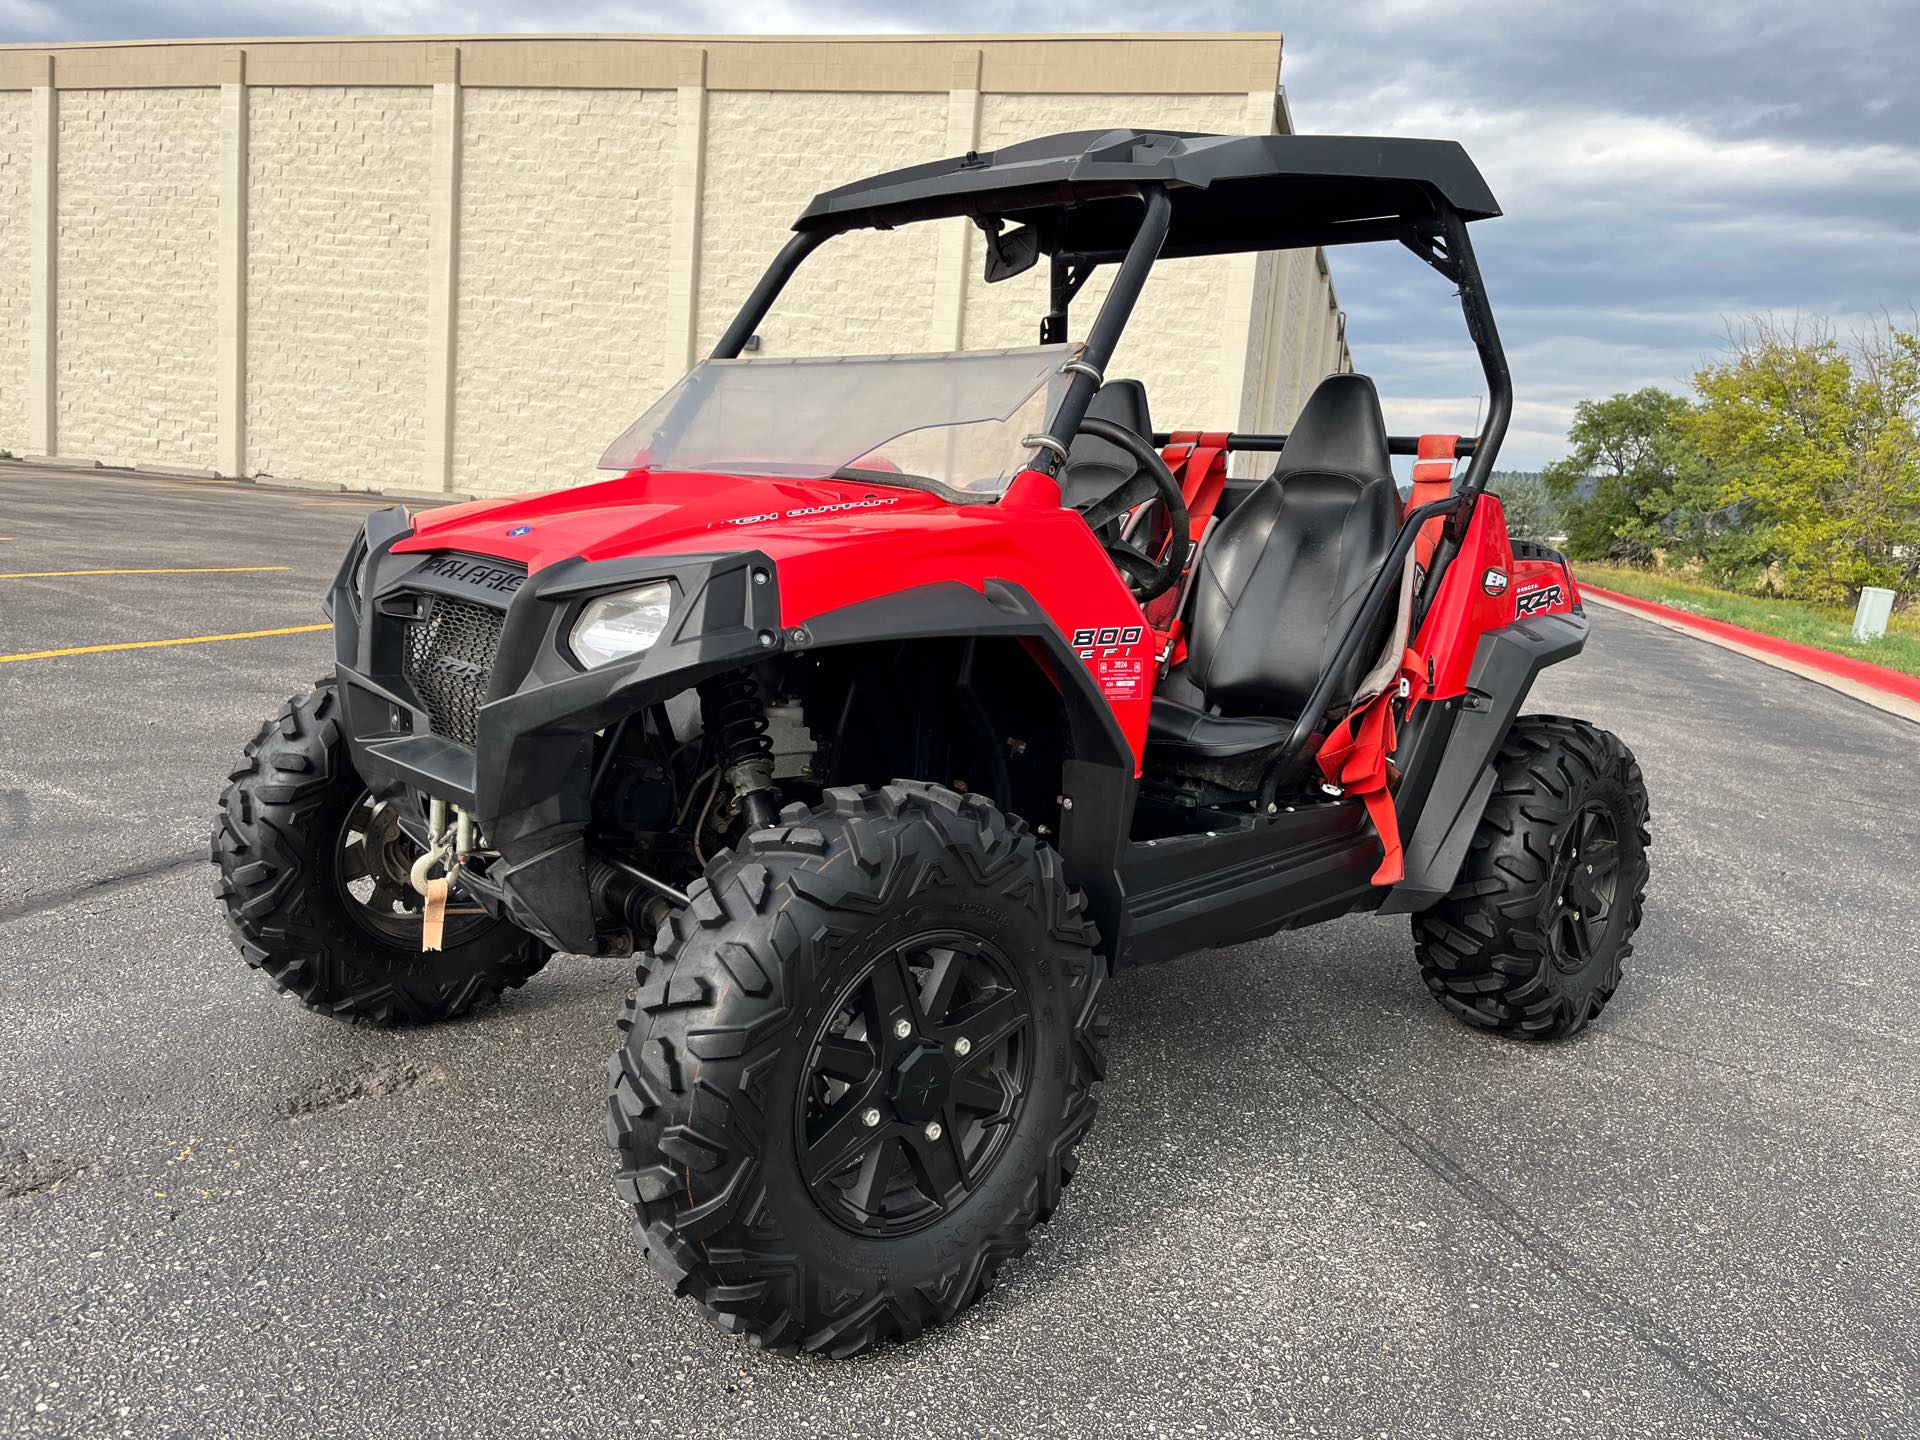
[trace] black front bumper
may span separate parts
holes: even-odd
[[[561,562],[522,578],[510,564],[468,554],[447,565],[445,552],[393,553],[392,546],[412,533],[405,511],[397,508],[374,513],[337,576],[330,596],[339,683],[355,766],[376,795],[411,791],[446,800],[473,815],[499,858],[488,867],[487,884],[513,921],[561,950],[591,952],[598,943],[588,888],[586,843],[596,734],[625,715],[681,692],[710,675],[765,658],[784,649],[774,565],[758,551]],[[442,597],[505,611],[470,744],[435,730],[427,699],[408,677],[406,638]],[[588,669],[572,657],[565,642],[582,606],[596,595],[662,580],[673,587],[669,625],[654,647],[631,659]],[[359,590],[354,583],[363,553],[367,562]]]

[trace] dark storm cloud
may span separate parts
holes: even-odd
[[[1518,0],[1306,0],[1283,7],[1204,0],[1170,12],[1129,0],[1060,0],[1045,11],[1049,29],[1095,31],[1155,28],[1285,30],[1284,82],[1301,131],[1452,136],[1466,142],[1504,204],[1508,218],[1478,227],[1478,241],[1520,395],[1507,461],[1533,465],[1556,454],[1574,401],[1650,382],[1677,387],[1723,343],[1726,319],[1757,311],[1827,313],[1848,320],[1920,303],[1920,90],[1910,78],[1920,47],[1920,4],[1859,0],[1835,3],[1557,4]],[[932,12],[914,0],[745,0],[648,4],[313,0],[80,0],[0,0],[0,38],[18,40],[286,33],[568,31],[779,32],[922,29]],[[1405,255],[1355,250],[1334,256],[1334,272],[1358,362],[1379,377],[1400,426],[1469,424],[1480,383],[1443,284]],[[985,0],[950,25],[973,32],[1032,29],[1031,5]]]
[[[1920,8],[1911,4],[1594,6],[1410,1],[1292,12],[1283,71],[1300,129],[1451,136],[1466,142],[1501,199],[1508,218],[1477,228],[1476,239],[1507,343],[1519,401],[1506,459],[1528,465],[1555,455],[1575,400],[1650,383],[1678,388],[1724,344],[1728,319],[1759,311],[1830,313],[1846,324],[1884,309],[1907,311],[1920,296],[1920,103],[1903,76],[1920,44]],[[1423,424],[1470,414],[1479,379],[1460,347],[1460,326],[1415,264],[1374,250],[1337,255],[1335,272],[1356,355],[1392,395],[1425,399]]]

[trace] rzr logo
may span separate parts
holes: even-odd
[[[428,662],[433,673],[457,680],[472,681],[486,678],[489,672],[485,665],[468,659],[447,655],[437,655]]]
[[[1074,630],[1071,643],[1080,658],[1089,660],[1099,654],[1110,655],[1121,649],[1132,647],[1142,639],[1144,631],[1141,626],[1123,627],[1085,627]]]
[[[1490,567],[1484,572],[1481,583],[1484,591],[1491,596],[1498,596],[1505,593],[1509,584],[1509,577],[1505,571],[1497,567]]]
[[[1559,605],[1563,599],[1563,589],[1556,583],[1543,588],[1530,591],[1517,596],[1517,611],[1519,615],[1526,616],[1550,610]]]

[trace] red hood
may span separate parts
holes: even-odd
[[[894,531],[901,517],[964,510],[925,492],[844,481],[636,471],[608,481],[539,495],[506,497],[420,512],[413,536],[394,546],[400,552],[454,549],[525,563],[530,573],[576,555],[592,562],[643,554],[689,554],[753,549],[774,555],[793,545],[812,547],[868,537],[878,531]]]
[[[926,586],[958,583],[980,592],[994,581],[1018,587],[1038,602],[1051,621],[1100,672],[1100,684],[1137,756],[1144,742],[1149,690],[1142,682],[1154,645],[1139,608],[1080,514],[1061,507],[1059,487],[1043,473],[1022,472],[998,503],[954,504],[922,491],[846,481],[636,471],[606,482],[542,495],[509,498],[423,512],[396,551],[456,550],[524,563],[531,573],[578,555],[591,562],[658,554],[665,574],[676,556],[757,550],[776,564],[781,624],[798,627],[829,611]]]

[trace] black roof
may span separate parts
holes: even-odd
[[[877,175],[818,194],[793,227],[801,231],[891,227],[920,220],[963,215],[1036,224],[1044,250],[1111,259],[1124,252],[1139,222],[1138,187],[1164,183],[1174,207],[1163,257],[1229,253],[1388,238],[1451,207],[1467,221],[1498,216],[1499,206],[1464,148],[1452,141],[1336,136],[1225,136],[1161,130],[1119,129],[1065,133]]]

